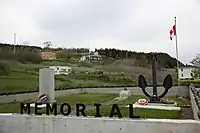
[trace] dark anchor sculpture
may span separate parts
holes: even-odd
[[[163,82],[163,86],[165,89],[165,90],[162,94],[158,96],[157,89],[156,71],[156,60],[155,53],[152,53],[152,70],[153,86],[153,96],[152,96],[144,89],[147,87],[147,83],[144,76],[142,75],[139,76],[138,80],[138,84],[140,88],[141,88],[143,92],[150,100],[150,101],[155,102],[159,102],[161,97],[162,99],[168,92],[168,91],[172,86],[172,76],[169,74],[166,76]]]

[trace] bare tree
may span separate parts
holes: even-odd
[[[24,48],[30,45],[30,42],[28,41],[23,41],[22,43],[21,50],[22,50],[26,49]]]
[[[193,78],[198,78],[199,80],[200,76],[200,54],[197,54],[195,58],[189,63],[193,64],[196,68],[193,70],[194,76],[193,74]]]
[[[28,41],[24,41],[21,43],[25,46],[31,45],[30,44],[30,42]]]
[[[197,54],[196,56],[190,63],[197,67],[200,67],[200,54]]]
[[[28,41],[23,41],[22,44],[25,45],[29,45],[31,43]]]
[[[47,41],[43,43],[44,47],[46,48],[50,48],[52,45],[51,41]]]

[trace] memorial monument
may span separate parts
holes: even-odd
[[[144,89],[147,87],[147,83],[144,76],[143,75],[139,75],[138,82],[139,87],[141,88],[143,92],[149,99],[148,103],[163,103],[174,104],[174,102],[170,100],[166,99],[163,99],[163,97],[167,94],[169,90],[172,86],[172,76],[169,74],[166,76],[163,82],[163,86],[165,89],[163,93],[159,95],[158,95],[157,91],[157,87],[156,70],[156,53],[152,53],[152,71],[153,87],[153,95],[151,95]]]
[[[43,68],[39,70],[39,93],[38,97],[36,101],[38,103],[42,103],[42,105],[37,106],[42,108],[45,107],[46,107],[46,103],[50,103],[50,104],[54,102],[55,102],[55,85],[54,80],[55,82],[54,77],[54,70],[53,70],[49,68]],[[34,107],[35,107],[35,103],[34,103],[29,106]]]
[[[44,99],[41,101],[45,102],[46,99],[46,102],[51,102],[49,103],[55,102],[55,85],[54,80],[55,82],[54,77],[54,70],[53,70],[49,68],[42,68],[44,69],[40,69],[39,72],[39,97]]]
[[[127,99],[130,95],[131,97],[131,91],[126,88],[124,88],[124,89],[120,91],[119,96],[119,98],[117,99],[122,100]]]

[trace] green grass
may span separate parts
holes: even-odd
[[[36,90],[38,87],[38,82],[39,68],[41,68],[53,65],[68,65],[72,66],[73,70],[79,72],[79,73],[84,72],[91,72],[91,73],[97,70],[101,70],[102,66],[102,65],[97,64],[93,63],[89,63],[92,65],[92,68],[86,67],[78,67],[78,65],[77,64],[73,64],[70,62],[63,61],[59,60],[51,61],[43,61],[42,63],[38,64],[24,64],[16,61],[12,61],[4,60],[0,62],[4,62],[5,63],[10,67],[11,71],[9,76],[0,76],[0,92],[10,92],[19,91]],[[135,75],[129,76],[126,75],[122,76],[118,74],[120,73],[114,74],[105,71],[103,76],[95,75],[89,75],[85,74],[85,73],[80,75],[62,76],[62,80],[56,78],[55,83],[55,88],[76,87],[101,86],[104,85],[108,86],[119,85],[135,85],[137,80],[137,78]]]
[[[61,96],[56,98],[58,102],[58,103],[62,103],[66,102],[70,104],[74,108],[77,103],[81,103],[85,105],[94,105],[94,103],[99,103],[101,102],[110,100],[118,96],[117,94],[109,94],[93,93],[87,93],[85,94],[72,94],[64,96]]]
[[[14,68],[16,69],[11,69],[10,75],[6,76],[0,76],[0,92],[11,92],[20,91],[35,90],[38,88],[39,80],[39,72],[38,72],[33,69],[19,69]],[[92,78],[90,75],[84,74],[74,76],[73,75],[69,76],[58,76],[58,79],[56,75],[55,86],[56,88],[75,87],[85,87],[94,86],[111,85],[117,85],[121,84],[117,82],[113,82],[100,79],[99,78],[94,76]]]
[[[38,77],[34,72],[30,73],[26,72],[21,70],[22,71],[11,70],[11,72],[9,76],[0,76],[0,92],[8,92],[24,90],[32,90],[36,88],[37,88],[38,84]]]
[[[94,103],[99,103],[110,100],[111,100],[119,95],[115,94],[92,94],[86,93],[88,94],[70,94],[65,96],[61,96],[56,98],[57,102],[56,101],[57,105],[60,105],[62,103],[67,103],[73,108],[71,109],[75,109],[75,105],[78,103],[82,103],[86,105],[93,105],[94,107]],[[167,111],[163,110],[147,109],[141,109],[138,108],[134,109],[134,115],[139,116],[142,118],[146,118],[171,119],[180,119],[181,115],[181,111]],[[123,117],[129,117],[129,108],[125,107],[126,105],[135,103],[139,98],[147,98],[144,96],[133,95],[127,99],[119,102],[117,103],[120,109],[120,111]],[[20,111],[20,103],[18,102],[11,102],[13,103],[4,104],[0,104],[0,112],[3,113],[19,113]],[[110,113],[112,105],[108,105],[110,106],[103,106],[100,108],[100,112],[102,116],[104,116],[108,117]],[[174,97],[168,97],[169,99],[174,100],[179,104],[185,104],[185,101],[178,99]],[[94,116],[95,114],[95,108],[87,111],[86,110],[86,115],[89,116]],[[25,101],[24,103],[31,102],[29,101]],[[45,109],[43,109],[43,113],[45,113]]]
[[[9,75],[11,76],[0,76],[0,92],[13,92],[20,91],[35,90],[37,89],[39,84],[39,80],[38,76],[36,76],[32,74],[25,74],[21,72],[16,73],[15,71],[14,74]],[[100,81],[97,79],[86,80],[82,79],[75,79],[69,76],[69,77],[62,80],[56,79],[55,82],[55,87],[57,88],[74,87],[84,87],[93,86],[110,85],[116,85],[116,83],[113,83]]]
[[[136,108],[135,110],[134,108],[134,113],[132,113],[136,116],[140,116],[142,118],[148,118],[165,119],[180,119],[181,113],[180,111],[167,111],[163,110],[149,109],[142,109]],[[103,106],[105,107],[101,107],[101,115],[104,116],[108,117],[110,115],[111,109],[113,107],[109,106]],[[129,117],[129,108],[127,108],[123,106],[119,106],[120,110],[120,114],[121,113],[123,117]],[[88,116],[94,116],[95,114],[95,109],[91,109],[93,110],[88,110],[87,113]],[[114,116],[117,117],[119,116]]]
[[[57,60],[53,60],[55,61],[44,61],[40,63],[41,65],[48,66],[67,66],[70,64],[68,63],[63,61]]]
[[[58,61],[43,61],[42,63],[38,64],[24,64],[14,61],[3,60],[0,62],[3,62],[7,64],[10,68],[11,69],[10,74],[11,75],[5,76],[0,76],[0,92],[12,92],[19,91],[36,90],[38,87],[39,81],[38,77],[39,73],[39,69],[37,68],[40,68],[52,65],[70,65],[66,62],[57,60]],[[73,87],[95,86],[104,85],[114,85],[112,84],[111,84],[99,81],[94,79],[90,80],[84,80],[86,79],[78,80],[71,77],[68,77],[64,79],[66,80],[55,80],[55,86],[56,88]],[[73,65],[75,68],[76,71],[83,71],[85,68],[75,66],[76,65]],[[91,69],[87,69],[84,71],[90,71],[95,70],[92,68]]]
[[[12,92],[26,90],[34,90],[36,89],[38,85],[38,81],[37,78],[29,78],[31,77],[27,78],[26,77],[24,78],[8,77],[4,78],[6,77],[0,77],[0,92]]]
[[[87,105],[94,105],[92,104],[104,101],[107,101],[112,99],[118,96],[116,95],[118,94],[93,94],[89,93],[87,94],[71,94],[64,96],[57,97],[56,100],[57,105],[59,105],[63,103],[67,103],[74,109],[76,104],[79,103],[81,103]],[[3,113],[19,113],[20,111],[20,102],[11,102],[13,103],[1,104],[0,105],[0,112]],[[34,101],[26,101],[23,103],[29,103]]]
[[[134,115],[139,116],[142,118],[154,118],[171,119],[180,119],[181,113],[181,111],[168,111],[164,110],[148,109],[143,109],[138,108],[134,109]],[[140,96],[134,95],[125,100],[121,101],[117,103],[120,109],[121,113],[123,117],[129,117],[129,108],[125,107],[126,105],[135,103],[138,99],[143,98],[148,98],[144,96]],[[109,116],[112,106],[105,106],[101,107],[101,115],[104,116]],[[172,100],[176,101],[178,104],[182,105],[185,104],[185,101],[178,99],[174,97],[167,97],[171,100]],[[87,111],[87,114],[93,116],[95,115],[95,109],[92,109]]]

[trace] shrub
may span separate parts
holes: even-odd
[[[29,62],[34,63],[38,63],[42,62],[42,59],[39,53],[39,52],[23,51],[17,51],[15,55],[14,56],[12,52],[2,53],[0,53],[0,58],[8,60],[15,60],[19,61],[23,63]]]
[[[180,83],[180,85],[187,85],[192,83],[193,84],[200,84],[200,80],[181,80]]]
[[[101,81],[108,82],[108,81],[112,83],[127,84],[131,84],[136,83],[134,81],[127,77],[122,76],[110,75],[97,75],[96,78]]]
[[[200,69],[198,68],[197,68],[193,70],[194,75],[193,78],[200,78]]]
[[[78,63],[78,67],[87,67],[91,68],[92,66],[92,64],[90,62],[82,61]]]
[[[94,74],[98,75],[103,74],[103,71],[95,71]]]
[[[110,82],[124,84],[129,84],[136,83],[134,81],[129,78],[125,77],[117,76],[113,77],[111,77]]]
[[[96,79],[100,80],[101,81],[110,81],[111,80],[111,76],[109,75],[96,75]]]
[[[10,69],[8,65],[4,63],[1,63],[0,61],[0,75],[9,75],[10,71]]]
[[[64,77],[60,76],[55,76],[55,79],[61,81],[66,81],[66,79]]]
[[[17,55],[17,60],[23,63],[29,62],[34,63],[41,63],[42,61],[42,59],[40,55],[38,54],[40,53],[34,52],[23,52]]]
[[[71,83],[70,82],[66,82],[57,86],[56,85],[57,90],[59,88],[64,88],[71,87]]]
[[[68,52],[58,52],[57,55],[58,58],[62,58],[68,60],[72,58],[72,55]]]
[[[133,84],[137,83],[128,77],[117,75],[101,74],[79,74],[77,75],[70,75],[70,79],[71,78],[78,80],[96,80],[104,82],[107,82],[121,84]]]

